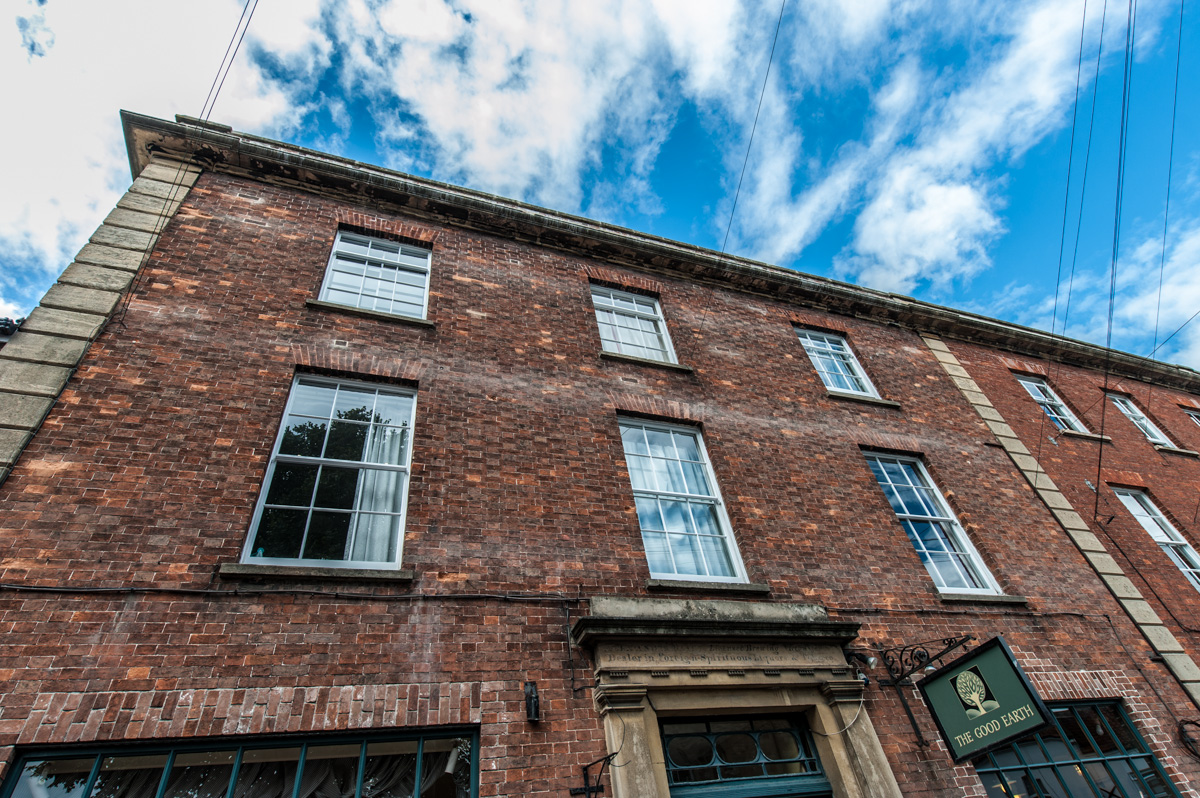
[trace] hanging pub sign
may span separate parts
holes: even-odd
[[[956,763],[973,757],[1037,730],[1050,723],[1051,714],[1014,658],[1003,637],[997,636],[928,676],[917,684]]]

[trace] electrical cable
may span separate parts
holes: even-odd
[[[125,318],[134,295],[144,279],[144,268],[154,246],[173,213],[168,213],[171,205],[180,197],[184,176],[187,172],[186,163],[180,162],[163,202],[162,210],[158,215],[147,246],[141,255],[134,277],[120,302],[120,310],[111,317],[113,322],[125,330]],[[259,0],[245,0],[241,14],[217,70],[200,112],[199,119],[208,120],[243,42]]]
[[[1080,32],[1079,51],[1077,61],[1077,71],[1073,106],[1071,134],[1070,138],[1064,201],[1063,220],[1060,232],[1060,245],[1056,277],[1056,289],[1052,317],[1051,334],[1053,335],[1056,328],[1058,303],[1061,286],[1061,280],[1069,206],[1070,191],[1076,130],[1079,94],[1081,79],[1082,64],[1087,12],[1087,0],[1084,0]]]
[[[747,148],[734,197],[726,232],[722,242],[720,253],[724,255],[734,219],[736,208],[748,163],[765,93],[767,86],[786,4],[786,0],[781,0],[780,10],[771,48],[769,54],[768,62],[748,142]],[[712,302],[711,294],[705,306],[697,334],[702,334]]]
[[[216,92],[213,96],[212,102],[208,109],[209,115],[215,107],[216,100],[232,67],[234,61],[243,41],[258,4],[258,0],[253,0],[253,4],[246,19],[246,23],[242,30],[236,46],[218,86]],[[207,120],[207,116],[200,117]]]
[[[1200,316],[1200,310],[1198,310],[1182,324],[1156,347],[1150,354],[1150,357],[1169,341],[1198,316]]]
[[[213,95],[217,88],[222,69],[225,65],[235,41],[238,40],[238,34],[250,6],[250,0],[246,0],[237,24],[224,53],[207,95],[202,106],[200,118],[207,118],[204,113],[211,113],[210,100],[214,100]],[[233,59],[229,59],[231,64]]]
[[[1063,219],[1060,234],[1060,244],[1056,277],[1056,286],[1051,328],[1051,338],[1055,335],[1059,297],[1061,289],[1061,281],[1066,232],[1069,210],[1069,203],[1075,138],[1076,134],[1077,117],[1087,13],[1087,0],[1084,0],[1080,32],[1079,51],[1077,61],[1077,70],[1072,117],[1072,122],[1064,199]],[[1038,429],[1038,443],[1036,459],[1040,467],[1044,439],[1045,425],[1048,415],[1043,407]],[[1047,353],[1048,367],[1053,365],[1054,349],[1050,349]]]
[[[839,730],[834,732],[821,732],[811,728],[809,730],[813,733],[823,737],[831,737],[840,735],[844,733],[854,726],[861,714],[865,701],[865,688],[861,694],[857,710],[853,718],[848,722],[846,726]]]
[[[1179,80],[1181,57],[1183,25],[1184,0],[1180,0],[1179,26],[1173,99],[1172,116],[1164,213],[1164,222],[1160,255],[1160,264],[1154,330],[1153,351],[1158,351],[1157,343],[1161,311],[1161,304],[1165,267],[1165,256],[1168,232],[1170,200],[1173,169],[1173,158],[1175,139]],[[1146,401],[1146,411],[1151,413],[1151,402],[1154,386],[1151,381]]]
[[[1135,40],[1136,10],[1136,0],[1129,0],[1128,5],[1120,123],[1119,128],[1118,156],[1113,228],[1113,238],[1110,273],[1110,285],[1104,365],[1104,391],[1107,396],[1111,369],[1112,334],[1115,305],[1123,194],[1128,136],[1129,111],[1131,102],[1131,80]],[[1104,450],[1103,444],[1098,447],[1096,483],[1100,485]],[[1104,435],[1108,402],[1102,404],[1100,436]],[[1097,487],[1093,510],[1093,521],[1098,515],[1099,492]]]
[[[786,2],[786,0],[781,0],[780,10],[772,45],[769,56],[768,63],[748,142],[747,149],[731,209],[730,217],[720,251],[724,253],[726,248],[732,225],[740,192],[748,162],[765,93],[773,61],[773,56],[777,43]]]
[[[1081,236],[1083,212],[1086,196],[1087,180],[1090,169],[1090,157],[1094,136],[1098,89],[1101,68],[1104,38],[1107,16],[1107,0],[1104,0],[1103,6],[1096,61],[1093,79],[1093,90],[1089,117],[1088,134],[1080,192],[1079,209],[1077,217],[1070,271],[1065,304],[1062,337],[1066,337],[1073,289],[1073,281],[1078,259],[1078,252]],[[1060,363],[1052,381],[1062,369]],[[1052,327],[1051,334],[1055,333]]]

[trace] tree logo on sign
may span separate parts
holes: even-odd
[[[977,667],[971,667],[954,677],[950,680],[961,703],[969,719],[975,719],[989,712],[999,708],[1000,704],[995,699],[988,685]]]

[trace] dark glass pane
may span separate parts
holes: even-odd
[[[266,504],[285,505],[308,508],[312,499],[314,486],[320,466],[282,462],[276,462],[267,494]]]
[[[1004,782],[1009,794],[1014,798],[1037,798],[1038,794],[1032,783],[1031,779],[1028,773],[1024,771],[1005,771],[1003,774]]]
[[[722,766],[720,772],[722,779],[731,779],[752,778],[764,775],[762,765],[744,765]]]
[[[773,718],[759,719],[751,719],[751,728],[758,731],[785,730],[793,729],[793,724],[786,719],[780,718]]]
[[[101,767],[90,798],[155,798],[160,784],[167,759],[166,753],[142,756],[104,757]]]
[[[85,786],[95,762],[95,756],[77,759],[40,760],[27,762],[24,766],[11,798],[79,798]]]
[[[793,761],[772,762],[768,762],[762,765],[766,774],[771,776],[780,775],[787,775],[802,774],[810,772],[819,772],[813,763],[803,760],[791,760]]]
[[[994,773],[990,773],[980,777],[986,791],[988,798],[1012,798],[1004,790],[1003,783],[999,775]]]
[[[327,423],[315,420],[288,416],[279,450],[281,454],[319,457],[324,443]]]
[[[1121,750],[1099,714],[1093,706],[1082,706],[1077,709],[1079,719],[1083,725],[1090,733],[1092,740],[1104,755],[1120,754]]]
[[[1092,762],[1085,765],[1088,775],[1090,775],[1101,795],[1124,798],[1112,775],[1103,762]]]
[[[1063,788],[1055,768],[1040,768],[1033,771],[1035,781],[1042,793],[1047,798],[1073,798],[1073,794],[1068,794]]]
[[[1079,765],[1071,764],[1062,764],[1055,768],[1057,774],[1067,786],[1067,795],[1072,797],[1081,796],[1088,798],[1095,795],[1087,781]]]
[[[420,793],[423,798],[465,798],[471,794],[471,740],[467,738],[455,738],[451,739],[426,739],[424,746],[424,757],[422,766],[424,790]],[[435,777],[431,784],[428,779],[431,775]]]
[[[1144,783],[1151,791],[1152,798],[1167,798],[1174,794],[1165,782],[1159,772],[1155,762],[1149,758],[1139,758],[1132,759],[1133,766]]]
[[[713,747],[708,738],[696,736],[676,737],[669,741],[667,751],[670,764],[676,767],[692,767],[706,765],[713,761]]]
[[[412,798],[414,793],[414,785],[416,774],[416,759],[417,745],[415,741],[396,741],[398,742],[372,743],[367,746],[367,754],[364,768],[362,794],[363,798]]]
[[[286,510],[266,508],[263,512],[251,551],[253,557],[263,557],[294,558],[299,556],[300,547],[307,519],[307,512],[302,510]]]
[[[664,736],[671,736],[679,734],[692,733],[703,733],[707,731],[707,727],[705,723],[701,722],[665,722],[661,725]]]
[[[325,451],[325,458],[353,461],[357,462],[362,460],[363,450],[367,435],[368,427],[364,424],[341,421],[334,421],[331,425],[329,437]]]
[[[313,512],[302,557],[308,559],[340,560],[345,559],[346,539],[352,515],[348,513],[335,513]]]
[[[175,757],[164,798],[224,798],[227,792],[233,768],[236,752],[231,749],[226,751],[193,752],[179,753]]]
[[[324,466],[321,471],[320,480],[316,494],[315,506],[321,508],[353,510],[360,469]]]
[[[292,748],[258,749],[246,750],[236,778],[233,798],[291,798],[295,782],[296,772],[300,751],[299,747]]]
[[[794,733],[787,731],[762,733],[759,742],[764,757],[771,760],[780,760],[793,759],[800,756],[800,749],[798,740]]]
[[[1144,744],[1140,741],[1134,731],[1122,716],[1116,704],[1101,704],[1099,708],[1100,714],[1107,722],[1109,727],[1116,736],[1121,745],[1127,753],[1138,753],[1147,751]]]
[[[718,755],[723,762],[730,763],[739,763],[752,762],[758,760],[758,748],[754,737],[748,734],[725,734],[716,738],[716,748]]]
[[[1027,764],[1037,764],[1049,761],[1035,738],[1022,738],[1016,745],[1022,757]]]
[[[1141,781],[1135,771],[1135,766],[1127,759],[1115,759],[1108,761],[1109,768],[1125,794],[1134,798],[1145,798],[1146,794]],[[1120,795],[1119,791],[1113,794]]]
[[[670,778],[672,783],[691,783],[713,781],[718,779],[718,770],[714,767],[710,767],[688,770],[678,770],[670,771]]]
[[[1079,757],[1087,757],[1095,755],[1095,750],[1072,711],[1068,710],[1059,710],[1054,713],[1059,722],[1064,734]]]
[[[302,780],[302,794],[307,793],[314,798],[354,798],[356,787],[361,743],[339,745],[311,746],[306,750],[304,770]]]
[[[1049,753],[1051,760],[1060,762],[1074,759],[1074,754],[1070,751],[1069,747],[1063,739],[1057,726],[1051,725],[1040,731],[1038,736]]]
[[[459,767],[458,763],[463,757],[463,753],[459,748],[457,739],[427,739],[423,746],[421,788],[418,795],[422,798],[457,798],[459,793],[454,774]],[[464,797],[470,792],[463,792]]]
[[[1013,767],[1018,767],[1022,765],[1014,749],[1010,747],[1006,747],[991,752],[994,758],[997,766],[1002,768]]]

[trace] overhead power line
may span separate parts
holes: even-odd
[[[210,118],[225,81],[241,47],[258,4],[258,0],[245,0],[242,11],[213,79],[198,118],[206,121]],[[170,217],[170,206],[179,196],[187,169],[184,165],[180,164],[171,183],[171,187],[163,201],[163,208],[155,225],[148,245],[142,253],[138,269],[134,279],[123,297],[119,313],[114,316],[114,322],[123,327],[126,313],[143,276],[142,269]]]

